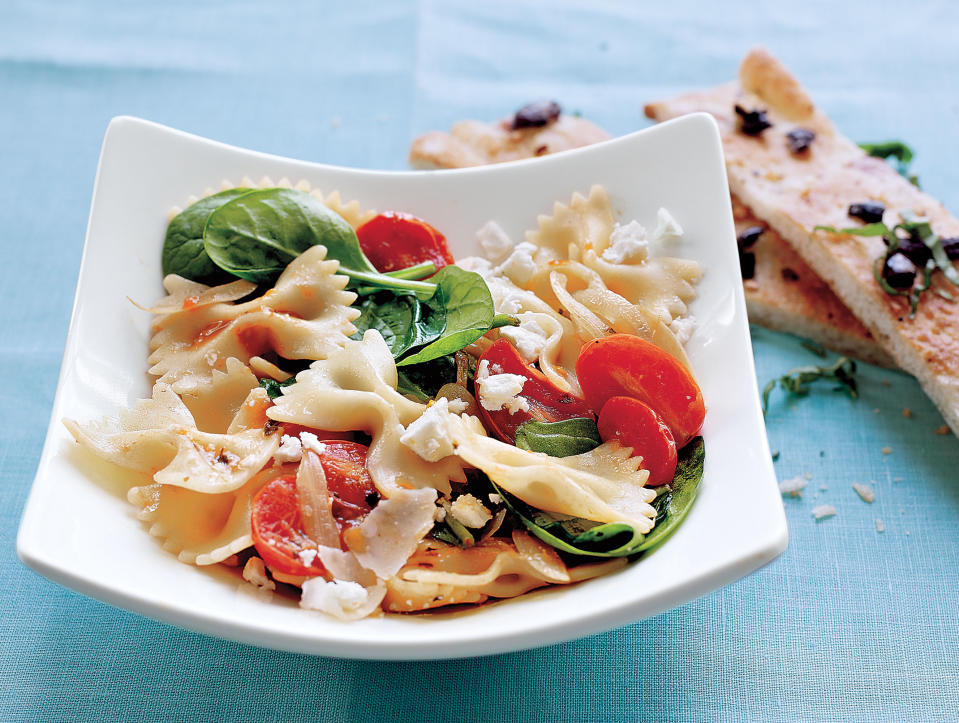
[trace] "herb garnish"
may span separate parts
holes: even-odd
[[[835,391],[846,390],[852,398],[858,398],[858,384],[854,376],[857,367],[855,361],[843,356],[837,359],[835,363],[829,366],[808,365],[795,368],[778,378],[769,381],[763,389],[762,400],[763,414],[767,413],[770,396],[777,384],[787,392],[797,395],[804,396],[809,393],[809,385],[820,380],[830,380],[838,382]]]
[[[813,230],[824,230],[831,233],[864,236],[881,236],[887,247],[886,252],[877,259],[874,265],[874,276],[882,289],[889,295],[906,297],[910,305],[909,319],[914,317],[923,294],[930,290],[948,301],[957,300],[952,294],[932,285],[932,275],[938,269],[952,285],[959,287],[959,275],[949,259],[959,257],[959,239],[943,239],[934,233],[928,220],[903,211],[902,221],[891,228],[881,222],[867,224],[861,227],[837,229],[831,226],[816,226]],[[923,269],[922,280],[916,285],[915,280],[918,274],[913,274],[910,279],[909,268],[899,259],[895,258],[897,254],[903,255],[917,267]]]
[[[902,141],[888,141],[875,143],[860,143],[859,145],[868,155],[888,160],[892,158],[897,161],[896,165],[897,171],[915,185],[919,186],[918,178],[915,173],[910,173],[909,168],[914,156],[912,149]]]

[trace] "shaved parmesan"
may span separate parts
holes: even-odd
[[[425,488],[410,490],[399,488],[390,497],[379,502],[362,524],[350,531],[347,536],[347,545],[362,565],[383,579],[391,578],[405,563],[434,524],[434,510],[437,493],[435,489]]]

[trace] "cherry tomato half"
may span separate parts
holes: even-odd
[[[626,334],[614,334],[588,342],[584,345],[576,364],[576,372],[587,402],[593,409],[600,409],[613,396],[628,396],[644,402],[655,410],[669,426],[678,447],[682,448],[701,428],[706,413],[701,391],[690,373],[677,359],[653,344],[638,337]]]
[[[582,399],[563,391],[550,382],[542,372],[528,365],[509,341],[505,339],[499,339],[479,358],[479,362],[488,361],[491,375],[499,373],[516,374],[525,378],[523,389],[519,396],[528,402],[529,410],[512,413],[505,409],[491,411],[482,406],[481,392],[478,396],[479,412],[486,428],[503,441],[514,444],[516,430],[520,425],[532,419],[544,422],[552,422],[581,417],[593,418],[593,412]]]
[[[288,575],[313,577],[327,574],[318,558],[307,566],[299,557],[299,552],[317,549],[317,543],[309,537],[304,529],[295,476],[283,476],[270,481],[253,497],[251,521],[254,546],[266,565],[274,570]],[[334,440],[324,441],[325,449],[319,457],[326,476],[332,512],[340,530],[341,540],[345,531],[361,523],[376,502],[376,489],[365,467],[367,448],[357,443]]]
[[[395,271],[425,262],[433,262],[437,269],[455,262],[443,235],[425,221],[409,214],[397,212],[387,212],[378,215],[360,226],[356,232],[362,251],[379,272]]]
[[[651,487],[671,482],[675,476],[677,464],[677,446],[671,431],[659,414],[642,401],[629,397],[612,397],[604,405],[599,415],[597,425],[600,436],[604,442],[616,439],[621,445],[633,448],[633,455],[643,457],[642,468],[650,472],[648,483]]]

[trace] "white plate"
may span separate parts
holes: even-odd
[[[528,161],[458,171],[389,173],[322,166],[235,148],[133,118],[114,118],[104,139],[74,309],[46,443],[18,536],[18,554],[32,569],[72,589],[114,605],[196,631],[268,647],[342,657],[404,659],[456,657],[511,651],[579,637],[645,618],[737,580],[778,556],[787,544],[787,527],[760,411],[719,134],[711,117],[700,113],[584,149]],[[667,207],[687,232],[674,253],[699,260],[707,271],[692,309],[699,325],[688,351],[706,400],[706,470],[699,498],[679,531],[658,551],[615,574],[569,588],[557,588],[455,614],[391,616],[342,624],[278,598],[264,602],[226,570],[187,566],[162,549],[133,514],[112,467],[80,452],[59,420],[66,417],[84,420],[111,414],[150,393],[145,363],[149,318],[126,299],[148,303],[160,297],[160,251],[170,208],[228,179],[238,182],[243,176],[304,179],[326,192],[335,189],[366,207],[410,211],[444,231],[456,256],[474,253],[474,233],[486,220],[495,219],[516,239],[555,203],[597,183],[606,186],[619,217],[653,227],[658,207]]]

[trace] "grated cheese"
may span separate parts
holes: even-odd
[[[818,520],[834,516],[837,512],[836,508],[831,505],[820,505],[812,509],[812,514],[815,519]]]

